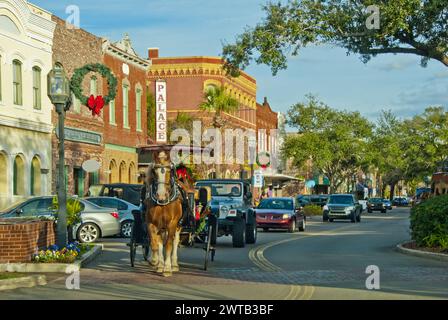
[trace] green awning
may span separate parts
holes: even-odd
[[[330,186],[330,183],[329,178],[322,174],[318,175],[314,175],[313,181],[314,180],[317,186],[318,185]]]

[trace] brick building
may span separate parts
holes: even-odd
[[[259,152],[265,151],[269,153],[277,153],[278,151],[277,135],[278,123],[278,112],[273,112],[268,102],[266,96],[262,104],[257,103],[257,107],[256,116],[258,151]]]
[[[114,183],[118,182],[129,183],[138,183],[138,164],[137,147],[147,144],[147,119],[146,98],[147,94],[146,77],[150,62],[139,57],[132,47],[131,41],[126,34],[120,42],[112,43],[105,39],[103,43],[104,63],[112,70],[118,81],[116,97],[104,111],[104,140],[105,144],[103,160],[105,164],[104,171],[107,182]],[[103,91],[107,90],[106,83]]]
[[[175,119],[179,113],[185,113],[203,122],[202,127],[209,127],[212,121],[213,113],[200,111],[199,106],[204,99],[204,93],[210,87],[224,87],[226,91],[240,102],[239,110],[231,114],[224,113],[223,118],[228,128],[240,128],[244,130],[256,130],[256,93],[257,87],[255,78],[243,72],[238,78],[227,77],[223,68],[223,60],[218,57],[195,56],[189,57],[159,57],[159,49],[149,49],[149,58],[152,64],[148,76],[148,89],[153,95],[155,91],[155,84],[158,79],[166,82],[167,115],[168,119]],[[235,164],[226,166],[220,169],[223,178],[238,178],[243,166]],[[214,176],[216,168],[210,167],[202,173],[203,177]]]
[[[105,180],[99,172],[87,173],[81,168],[84,161],[92,159],[97,161],[104,167],[102,157],[104,150],[104,143],[103,139],[104,133],[104,112],[99,116],[93,117],[91,111],[86,107],[81,105],[79,100],[72,96],[72,107],[67,113],[65,125],[65,155],[66,163],[65,170],[67,177],[67,190],[68,194],[84,195],[87,191],[89,186]],[[91,63],[102,63],[102,39],[93,35],[82,29],[67,28],[65,21],[53,15],[52,19],[56,24],[53,41],[53,61],[62,65],[70,79],[76,69]],[[84,94],[104,95],[103,90],[103,78],[89,72],[85,78],[83,84],[83,90]],[[52,137],[53,173],[53,194],[56,189],[58,149],[58,139],[54,133]],[[52,118],[55,130],[57,126],[57,113],[53,111]]]

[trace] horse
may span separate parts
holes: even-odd
[[[179,222],[182,216],[182,202],[176,180],[174,168],[172,164],[162,157],[160,162],[153,164],[148,168],[147,179],[147,185],[148,195],[146,200],[146,221],[150,238],[151,254],[150,265],[156,268],[157,273],[161,273],[166,277],[171,276],[173,272],[179,271],[177,251],[179,245],[181,229]]]

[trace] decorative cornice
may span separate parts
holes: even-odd
[[[34,131],[44,133],[51,133],[53,128],[51,124],[48,124],[39,122],[35,122],[25,119],[17,118],[13,118],[2,115],[1,117],[0,115],[0,125],[21,129],[32,131]]]
[[[137,55],[132,54],[122,49],[115,44],[112,44],[108,39],[103,39],[103,43],[102,45],[103,49],[103,54],[107,53],[115,57],[133,65],[144,70],[149,70],[147,69],[151,66],[151,62],[142,58]],[[135,51],[132,49],[133,53]]]

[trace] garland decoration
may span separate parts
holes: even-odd
[[[271,158],[269,153],[267,152],[261,152],[257,154],[256,161],[257,165],[261,167],[262,169],[266,169],[266,168],[270,167],[271,164],[270,159]],[[268,158],[268,162],[263,161],[263,163],[260,162],[260,153],[262,156],[263,160],[267,160]]]
[[[99,116],[104,106],[108,104],[115,99],[117,90],[117,80],[108,67],[100,63],[94,63],[92,64],[87,64],[82,67],[75,70],[70,82],[70,87],[76,98],[80,100],[81,103],[89,108],[92,112],[92,116],[98,115]],[[85,77],[89,72],[94,72],[99,74],[107,80],[108,90],[108,94],[104,97],[100,95],[97,96],[91,95],[88,97],[83,94],[82,83]]]

